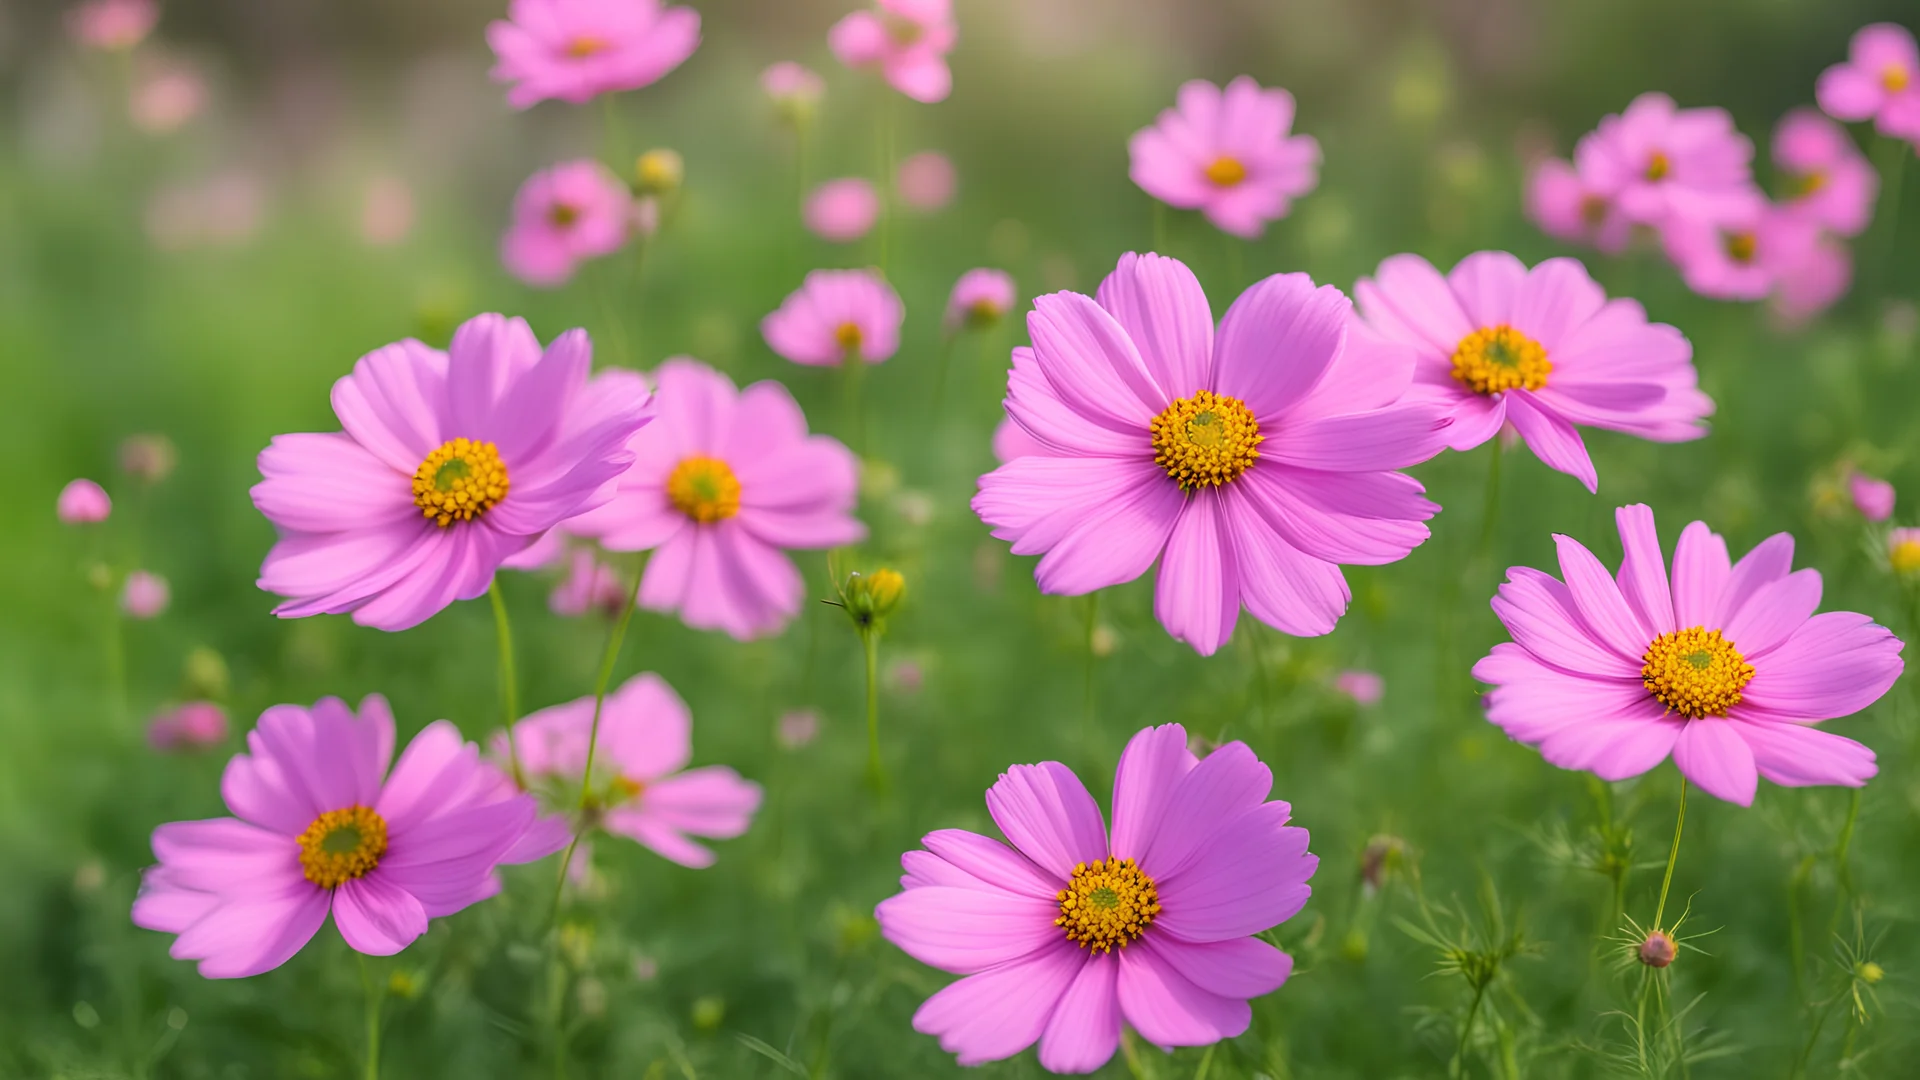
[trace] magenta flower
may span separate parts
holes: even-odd
[[[1817,570],[1791,571],[1793,539],[1783,532],[1768,539],[1731,565],[1724,540],[1697,520],[1680,533],[1669,578],[1650,508],[1635,504],[1616,511],[1625,557],[1616,578],[1578,541],[1555,535],[1563,581],[1527,567],[1512,567],[1491,606],[1515,640],[1498,645],[1474,667],[1474,678],[1495,687],[1486,697],[1488,718],[1515,740],[1537,746],[1547,762],[1615,781],[1647,772],[1671,755],[1683,775],[1717,798],[1749,806],[1760,775],[1782,786],[1837,784],[1858,787],[1876,773],[1874,753],[1858,742],[1812,728],[1820,721],[1852,714],[1874,703],[1900,676],[1902,641],[1863,615],[1841,612],[1816,615],[1822,580]]]
[[[1142,730],[1129,741],[1114,778],[1111,835],[1093,798],[1073,772],[1059,762],[1011,766],[985,796],[989,812],[1012,846],[957,828],[932,832],[902,858],[902,890],[875,909],[884,935],[912,958],[963,977],[926,1000],[912,1022],[967,1066],[1012,1057],[1038,1041],[1040,1065],[1053,1072],[1090,1073],[1111,1059],[1124,1023],[1161,1048],[1205,1045],[1237,1036],[1250,1026],[1250,999],[1276,990],[1292,971],[1292,958],[1255,935],[1294,916],[1307,902],[1318,858],[1308,853],[1308,831],[1288,825],[1290,805],[1270,800],[1272,773],[1242,742],[1228,743],[1201,760],[1189,752],[1185,729],[1174,724]]]
[[[649,672],[632,677],[606,698],[602,711],[591,788],[598,803],[598,822],[612,833],[630,838],[672,861],[697,869],[713,864],[714,854],[689,837],[728,839],[744,834],[762,799],[761,788],[725,765],[685,769],[691,757],[691,715],[685,703],[660,676]],[[529,777],[577,785],[585,767],[595,701],[589,696],[535,712],[515,725],[514,740],[523,770]],[[494,737],[494,752],[504,758],[508,747],[504,736]]]
[[[997,269],[977,268],[963,273],[952,289],[944,315],[944,323],[948,331],[952,332],[966,326],[981,327],[995,324],[1010,311],[1016,300],[1015,282],[1010,275]]]
[[[107,520],[111,512],[111,500],[103,488],[91,479],[80,478],[69,482],[57,496],[56,511],[59,522],[69,525],[93,524]]]
[[[1674,215],[1711,221],[1762,199],[1751,182],[1752,143],[1735,129],[1731,116],[1720,108],[1678,109],[1672,99],[1661,93],[1646,93],[1633,100],[1623,114],[1604,116],[1596,130],[1583,137],[1576,148],[1575,160],[1580,178],[1601,195],[1615,201],[1628,220],[1657,226]]]
[[[227,736],[228,726],[225,710],[215,703],[208,701],[190,701],[159,714],[150,721],[147,731],[149,746],[158,751],[199,750],[219,745]]]
[[[1846,244],[1836,238],[1821,236],[1802,250],[1799,258],[1781,267],[1771,298],[1774,311],[1787,326],[1797,326],[1830,307],[1845,295],[1852,281],[1852,255]]]
[[[1648,323],[1641,305],[1629,299],[1609,300],[1578,261],[1559,257],[1529,268],[1505,252],[1478,252],[1464,259],[1445,277],[1418,255],[1397,255],[1383,261],[1374,278],[1359,281],[1355,293],[1364,319],[1382,337],[1416,349],[1417,362],[1410,399],[1437,403],[1452,415],[1449,445],[1459,452],[1484,444],[1509,422],[1541,461],[1597,491],[1597,473],[1575,425],[1600,427],[1667,443],[1701,437],[1713,403],[1699,391],[1689,342],[1672,326]]]
[[[1287,216],[1292,200],[1312,191],[1317,184],[1321,150],[1313,136],[1289,136],[1296,109],[1292,95],[1282,88],[1262,89],[1251,77],[1240,76],[1224,89],[1199,79],[1181,85],[1174,108],[1162,111],[1154,126],[1140,130],[1129,140],[1130,178],[1149,195],[1175,208],[1200,210],[1218,228],[1238,237],[1253,238],[1263,234],[1267,222]]]
[[[200,974],[209,978],[247,977],[280,967],[311,939],[330,913],[350,948],[372,956],[398,953],[428,929],[428,919],[450,915],[500,891],[495,865],[538,859],[565,844],[565,831],[535,827],[536,802],[515,790],[447,720],[435,721],[414,738],[388,776],[395,740],[393,717],[384,698],[374,694],[363,700],[358,717],[338,698],[324,698],[310,709],[289,705],[269,707],[223,774],[222,796],[233,817],[165,824],[154,831],[152,845],[159,864],[147,871],[131,919],[142,928],[178,935],[170,951],[175,959],[199,961]]]
[[[1819,241],[1818,225],[1786,209],[1761,201],[1713,218],[1673,216],[1661,228],[1662,241],[1688,287],[1702,296],[1731,300],[1759,300],[1772,293],[1790,271],[1802,267]]]
[[[67,18],[69,32],[78,43],[86,47],[104,51],[123,51],[131,49],[145,39],[157,23],[159,16],[158,4],[151,0],[89,0],[68,11]]]
[[[1376,704],[1384,697],[1384,680],[1378,673],[1361,670],[1346,670],[1338,673],[1333,680],[1334,688],[1361,706],[1371,706]]]
[[[1859,29],[1850,40],[1848,61],[1828,68],[1817,81],[1816,96],[1821,108],[1834,118],[1846,121],[1872,120],[1883,135],[1920,141],[1920,52],[1910,31],[1891,23],[1875,23]]]
[[[1625,249],[1632,235],[1632,223],[1620,209],[1616,201],[1595,188],[1567,161],[1550,157],[1539,164],[1528,181],[1526,213],[1546,234],[1565,241],[1588,244],[1608,254],[1617,254]]]
[[[941,102],[951,93],[951,73],[945,58],[958,40],[950,0],[875,0],[875,10],[854,12],[841,19],[829,31],[828,42],[836,57],[849,68],[876,68],[891,86],[913,100],[925,103]]]
[[[1814,110],[1802,108],[1787,113],[1776,126],[1772,146],[1773,161],[1787,177],[1791,190],[1785,202],[1787,208],[1836,234],[1851,237],[1863,231],[1870,220],[1878,190],[1879,176],[1844,129]]]
[[[911,209],[922,212],[936,211],[950,204],[956,194],[958,182],[956,171],[949,157],[937,151],[926,151],[909,156],[896,168],[895,189],[902,204]]]
[[[897,351],[904,308],[896,292],[881,276],[869,270],[815,270],[808,274],[801,288],[788,296],[779,308],[761,320],[762,334],[772,351],[792,362],[814,366],[837,366],[857,356],[870,364],[885,361]]]
[[[462,324],[445,354],[410,338],[365,355],[334,387],[331,400],[345,432],[279,435],[258,459],[264,480],[252,489],[253,502],[281,533],[262,568],[259,587],[287,598],[274,612],[283,617],[352,612],[359,624],[394,631],[417,625],[454,601],[484,594],[497,567],[560,522],[611,498],[614,481],[633,459],[625,444],[649,419],[646,389],[636,374],[612,371],[588,381],[592,345],[584,330],[567,331],[544,350],[524,321],[487,313]]]
[[[515,196],[512,222],[501,243],[501,260],[510,273],[528,284],[544,287],[558,286],[570,279],[580,261],[613,253],[626,242],[632,216],[630,191],[604,166],[590,158],[562,163],[529,177]]]
[[[170,589],[165,577],[145,570],[136,570],[129,573],[124,583],[120,600],[122,611],[131,618],[142,620],[154,618],[165,612],[170,602]]]
[[[834,243],[849,243],[864,237],[877,221],[880,211],[880,199],[872,183],[862,178],[849,177],[823,182],[810,193],[803,207],[803,221],[807,228],[822,238]]]
[[[1046,446],[1029,434],[1010,417],[1004,416],[992,434],[991,447],[995,458],[1003,465],[1025,455],[1049,453]]]
[[[551,97],[579,105],[600,94],[636,89],[652,84],[686,60],[699,44],[700,17],[689,7],[662,7],[658,0],[510,0],[507,21],[493,21],[487,28],[487,39],[498,61],[490,74],[495,81],[511,84],[507,102],[519,110]]]
[[[1351,598],[1338,563],[1385,564],[1402,558],[1429,535],[1423,522],[1438,510],[1419,483],[1397,471],[1443,449],[1447,420],[1434,405],[1399,403],[1412,375],[1412,356],[1355,326],[1348,301],[1335,287],[1315,287],[1305,274],[1276,275],[1253,285],[1230,307],[1216,336],[1208,302],[1192,272],[1175,259],[1127,253],[1093,298],[1066,292],[1039,297],[1027,320],[1033,347],[1015,349],[1005,410],[1048,453],[1023,456],[982,477],[972,507],[1018,555],[1042,554],[1035,578],[1046,593],[1074,595],[1136,579],[1159,559],[1155,613],[1171,635],[1209,656],[1229,639],[1243,605],[1258,619],[1292,635],[1311,636],[1330,632]]]
[[[1891,517],[1895,508],[1896,492],[1892,483],[1857,472],[1850,473],[1848,481],[1850,495],[1856,509],[1866,521],[1875,523],[1884,522]]]
[[[862,540],[866,528],[850,515],[857,500],[857,459],[831,437],[808,434],[804,414],[782,385],[768,380],[738,391],[728,377],[691,359],[668,360],[657,372],[658,417],[629,443],[635,462],[620,478],[614,498],[603,507],[568,523],[568,532],[597,537],[608,550],[653,550],[640,586],[638,603],[651,611],[674,612],[696,629],[720,629],[743,641],[779,631],[801,608],[803,581],[782,549],[827,548]]]

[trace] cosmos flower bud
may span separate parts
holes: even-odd
[[[154,618],[165,612],[170,602],[170,590],[166,578],[148,571],[136,570],[128,575],[122,592],[121,603],[122,610],[131,618],[144,620]]]
[[[1881,965],[1872,961],[1865,961],[1856,966],[1855,974],[1861,981],[1871,985],[1879,983],[1885,976],[1885,972]]]
[[[883,567],[869,575],[863,575],[858,572],[850,573],[841,589],[842,603],[857,627],[863,631],[880,623],[897,607],[903,597],[905,588],[904,577],[896,571]]]
[[[684,179],[684,158],[676,151],[665,148],[655,148],[647,151],[639,156],[636,162],[634,172],[636,192],[640,194],[670,195],[678,190]]]
[[[220,653],[210,647],[200,646],[190,651],[184,662],[184,678],[188,691],[197,696],[216,699],[223,698],[229,693],[231,679],[228,665]]]
[[[824,82],[817,73],[795,62],[783,61],[767,67],[760,77],[761,87],[784,119],[797,125],[811,119],[824,93]]]
[[[1677,946],[1672,937],[1661,931],[1655,930],[1648,933],[1638,947],[1636,955],[1642,964],[1656,968],[1665,968],[1673,962],[1677,954]]]
[[[226,713],[220,706],[208,701],[189,701],[156,716],[149,724],[147,734],[150,746],[159,751],[193,751],[217,746],[226,740],[228,729]]]
[[[107,520],[111,511],[111,501],[106,492],[94,481],[82,478],[71,481],[60,493],[57,502],[57,516],[63,524],[74,525],[98,523]]]

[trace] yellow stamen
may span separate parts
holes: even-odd
[[[705,524],[721,521],[735,516],[740,509],[741,485],[728,464],[717,458],[704,455],[693,455],[681,460],[669,476],[666,487],[667,496],[672,505],[694,521]]]
[[[1068,939],[1098,955],[1122,948],[1140,937],[1161,910],[1154,882],[1131,859],[1111,858],[1076,864],[1067,887],[1056,893],[1060,914],[1054,925],[1064,928]]]
[[[569,227],[577,221],[581,215],[580,210],[570,204],[562,202],[555,202],[548,211],[548,220],[554,227],[564,229]]]
[[[1649,158],[1645,173],[1645,179],[1650,182],[1658,182],[1667,177],[1671,171],[1671,162],[1668,156],[1662,151],[1655,151]]]
[[[323,812],[297,839],[300,849],[299,862],[306,879],[319,887],[331,889],[346,881],[362,877],[374,869],[388,847],[387,822],[371,808],[356,804],[345,809]]]
[[[1693,719],[1709,716],[1723,716],[1742,700],[1741,690],[1754,676],[1755,670],[1731,642],[1725,639],[1720,631],[1697,628],[1665,633],[1653,640],[1643,658],[1642,679],[1644,686],[1671,712]]]
[[[1234,187],[1246,179],[1248,171],[1245,165],[1236,158],[1229,155],[1221,155],[1211,162],[1204,170],[1205,177],[1214,185],[1220,187]]]
[[[860,326],[852,321],[841,323],[834,331],[835,341],[846,355],[851,356],[858,351],[863,342],[863,332]]]
[[[1553,368],[1545,349],[1537,341],[1503,323],[1476,331],[1460,341],[1452,357],[1452,374],[1457,381],[1480,394],[1493,394],[1517,388],[1536,391],[1544,387]]]
[[[1729,258],[1741,264],[1751,263],[1755,257],[1757,248],[1757,237],[1752,231],[1728,233],[1724,239],[1724,249]]]
[[[1579,211],[1582,220],[1589,228],[1596,228],[1604,222],[1609,210],[1609,203],[1605,197],[1593,194],[1582,195]]]
[[[456,520],[471,520],[505,499],[510,487],[508,475],[494,443],[457,438],[443,444],[426,458],[416,470],[413,481],[414,501],[423,514],[444,528]]]
[[[1201,390],[1191,397],[1176,400],[1151,421],[1151,441],[1156,463],[1187,492],[1205,485],[1218,486],[1238,478],[1260,456],[1257,447],[1265,439],[1251,410],[1239,399]]]
[[[1895,573],[1910,574],[1920,573],[1920,540],[1906,539],[1892,545],[1889,554],[1890,567]]]
[[[1900,93],[1907,88],[1911,81],[1911,74],[1902,64],[1887,64],[1883,69],[1881,79],[1882,86],[1887,93],[1894,94]]]
[[[578,36],[569,41],[564,51],[569,58],[580,59],[591,57],[609,49],[609,43],[601,39],[590,36]]]
[[[630,801],[639,797],[645,789],[645,784],[641,781],[630,778],[623,775],[614,778],[609,785],[611,798],[609,802],[619,802]]]
[[[1828,179],[1825,173],[1817,170],[1808,173],[1798,178],[1792,187],[1792,194],[1797,197],[1807,197],[1820,191],[1826,186]]]

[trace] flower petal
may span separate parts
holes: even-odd
[[[1537,457],[1549,467],[1579,479],[1590,493],[1597,493],[1597,472],[1578,432],[1570,422],[1554,413],[1536,397],[1523,390],[1513,390],[1505,395],[1508,418]]]
[[[1754,754],[1733,723],[1716,718],[1687,721],[1673,748],[1674,762],[1684,776],[1710,795],[1743,806],[1750,806],[1756,791],[1758,776]]]
[[[1251,1010],[1246,1001],[1216,994],[1198,987],[1160,954],[1151,937],[1144,937],[1121,952],[1119,959],[1118,999],[1126,1019],[1145,1039],[1161,1047],[1206,1045],[1242,1034],[1251,1023]]]
[[[1050,946],[1027,957],[957,981],[930,997],[916,1012],[911,1023],[917,1032],[938,1036],[942,1050],[956,1054],[960,1065],[972,1066],[1017,1055],[1040,1038],[1058,1003],[1086,962],[1086,955],[1061,936]]]
[[[1180,724],[1168,724],[1141,729],[1126,745],[1116,769],[1113,793],[1113,823],[1110,849],[1119,856],[1141,860],[1151,848],[1155,834],[1166,820],[1167,810],[1176,788],[1200,760],[1188,749],[1188,734]]]
[[[1152,927],[1187,941],[1206,942],[1249,936],[1279,924],[1298,912],[1312,893],[1308,884],[1319,859],[1307,853],[1309,835],[1305,829],[1284,826],[1291,809],[1284,802],[1264,803],[1217,829],[1177,870],[1155,880],[1164,909]]]
[[[1172,637],[1187,643],[1202,655],[1212,655],[1231,635],[1240,610],[1239,577],[1225,515],[1224,497],[1211,487],[1192,491],[1166,545],[1156,580],[1154,614]]]
[[[1052,1073],[1089,1073],[1110,1061],[1119,1044],[1122,1017],[1116,986],[1121,961],[1110,954],[1090,957],[1059,1000],[1041,1038],[1038,1058],[1042,1067]]]
[[[1640,624],[1612,576],[1589,550],[1572,538],[1555,533],[1554,538],[1564,581],[1569,595],[1596,639],[1623,658],[1636,661],[1645,654],[1652,636]]]
[[[1207,298],[1191,270],[1178,260],[1153,254],[1141,255],[1130,252],[1122,255],[1115,270],[1100,285],[1096,300],[1127,333],[1158,390],[1157,408],[1163,408],[1177,398],[1189,397],[1201,389],[1212,389],[1213,322]]]
[[[989,811],[999,829],[1022,854],[1063,882],[1070,877],[1076,864],[1101,860],[1108,854],[1105,825],[1096,803],[1073,771],[1058,762],[1011,766],[985,795]]]
[[[1722,625],[1722,597],[1730,576],[1730,561],[1724,540],[1701,521],[1694,521],[1683,530],[1676,545],[1672,577],[1676,626],[1680,628],[1702,627],[1717,628]]]
[[[1263,424],[1276,421],[1312,394],[1345,347],[1351,303],[1335,286],[1315,286],[1308,274],[1276,274],[1257,282],[1238,297],[1223,318],[1217,345],[1213,387],[1218,392],[1242,400]]]
[[[1672,593],[1651,509],[1643,504],[1636,504],[1616,510],[1616,521],[1623,544],[1624,556],[1617,578],[1620,591],[1650,637],[1678,629],[1674,620]]]
[[[1854,740],[1796,723],[1741,720],[1736,716],[1730,722],[1752,751],[1759,774],[1775,784],[1790,787],[1824,785],[1861,787],[1878,772],[1874,750]]]
[[[972,974],[1028,956],[1065,937],[1053,921],[1061,909],[1053,899],[1013,896],[1002,892],[943,886],[927,886],[903,891],[881,902],[874,911],[885,936],[909,955],[926,964],[956,974]]]

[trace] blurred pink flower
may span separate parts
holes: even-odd
[[[865,527],[851,515],[857,500],[857,460],[845,446],[830,437],[808,434],[804,413],[783,386],[768,380],[739,391],[725,375],[689,358],[670,359],[656,371],[658,418],[629,442],[635,463],[620,477],[611,502],[568,523],[568,532],[596,537],[611,551],[653,550],[640,585],[639,604],[650,611],[677,612],[686,624],[697,629],[719,629],[742,641],[779,632],[799,611],[805,587],[785,549],[820,549],[856,542],[866,535]]]
[[[1875,23],[1859,29],[1850,40],[1848,61],[1830,67],[1817,79],[1816,96],[1821,108],[1837,119],[1848,121],[1872,120],[1883,135],[1920,141],[1920,52],[1910,31],[1892,23]]]
[[[1906,527],[1890,530],[1888,537],[1888,565],[1894,573],[1904,576],[1920,576],[1920,528]]]
[[[924,668],[916,661],[911,659],[899,659],[890,663],[885,671],[884,682],[891,692],[907,695],[917,694],[923,689],[925,680]]]
[[[1262,89],[1251,77],[1240,76],[1224,89],[1202,80],[1187,81],[1178,91],[1175,108],[1162,111],[1154,126],[1139,131],[1129,140],[1130,178],[1152,197],[1180,209],[1200,209],[1217,228],[1241,238],[1252,238],[1263,234],[1267,222],[1287,216],[1292,200],[1315,189],[1322,152],[1313,136],[1289,136],[1296,108],[1292,95],[1282,88]]]
[[[862,178],[849,177],[827,181],[817,186],[808,197],[803,208],[803,220],[807,228],[822,238],[837,243],[849,243],[864,237],[874,225],[880,213],[879,197],[872,183]]]
[[[170,475],[175,468],[177,456],[174,444],[166,436],[158,434],[140,434],[129,436],[121,442],[119,450],[120,467],[131,476],[150,484],[160,482]]]
[[[651,418],[646,387],[637,374],[615,369],[590,378],[592,345],[584,329],[564,332],[543,350],[526,321],[485,313],[459,326],[446,353],[410,339],[368,353],[333,387],[332,404],[345,432],[281,434],[258,457],[263,480],[250,491],[255,505],[279,530],[280,538],[262,565],[259,587],[287,598],[274,611],[283,618],[351,612],[360,624],[395,632],[417,625],[453,602],[484,594],[503,560],[524,550],[562,521],[605,502],[634,456],[626,444]]]
[[[1671,326],[1649,323],[1641,306],[1631,299],[1610,299],[1576,259],[1552,258],[1530,269],[1509,253],[1488,251],[1471,254],[1444,277],[1419,255],[1396,255],[1382,262],[1375,276],[1355,285],[1361,315],[1376,334],[1416,351],[1417,365],[1407,400],[1433,402],[1448,410],[1454,422],[1447,435],[1451,449],[1465,452],[1493,438],[1509,421],[1541,462],[1597,491],[1597,473],[1576,425],[1619,431],[1663,443],[1701,438],[1713,403],[1698,389],[1690,342]]]
[[[1710,222],[1764,201],[1751,180],[1752,143],[1735,129],[1731,115],[1719,108],[1678,109],[1672,99],[1661,93],[1644,93],[1631,102],[1623,114],[1608,115],[1576,146],[1575,161],[1580,179],[1596,193],[1614,201],[1631,222],[1658,226],[1675,216]]]
[[[580,261],[616,252],[627,240],[630,222],[630,190],[602,164],[589,158],[561,163],[528,178],[514,198],[513,221],[502,241],[501,256],[508,271],[531,286],[554,287],[570,279]]]
[[[1661,238],[1669,256],[1678,266],[1686,285],[1701,296],[1731,300],[1759,300],[1772,293],[1789,270],[1803,266],[1819,240],[1819,229],[1812,222],[1764,200],[1715,217],[1671,216],[1661,227]]]
[[[820,76],[810,68],[792,61],[780,61],[763,70],[760,80],[762,89],[776,106],[790,115],[810,113],[824,95],[824,83]]]
[[[124,583],[121,598],[121,609],[131,618],[144,620],[154,618],[165,612],[170,602],[170,588],[165,578],[157,574],[143,570],[135,570],[128,575]]]
[[[1015,348],[1005,410],[1050,452],[1020,456],[981,478],[971,506],[1016,555],[1043,555],[1034,573],[1043,593],[1077,595],[1138,578],[1159,561],[1154,613],[1172,636],[1208,656],[1229,640],[1243,606],[1258,620],[1297,637],[1330,633],[1351,598],[1339,564],[1378,565],[1400,560],[1428,536],[1424,522],[1437,511],[1418,482],[1396,470],[1428,459],[1445,447],[1446,415],[1434,404],[1400,402],[1415,371],[1412,351],[1378,341],[1355,321],[1345,295],[1302,274],[1274,275],[1253,285],[1234,302],[1215,333],[1207,298],[1190,270],[1173,258],[1127,253],[1093,298],[1069,292],[1041,296],[1027,320],[1032,347]]]
[[[1850,473],[1848,482],[1851,498],[1856,509],[1867,521],[1877,523],[1887,521],[1892,515],[1895,507],[1896,493],[1892,483],[1857,472]]]
[[[561,556],[567,574],[549,595],[549,605],[554,614],[566,617],[578,617],[594,611],[609,615],[618,615],[627,602],[627,590],[618,571],[604,564],[596,553],[588,547],[580,546],[563,552]]]
[[[156,193],[148,205],[145,221],[148,236],[158,250],[175,251],[214,247],[239,247],[254,238],[263,223],[266,206],[266,189],[258,176],[243,169],[231,169],[196,184],[166,188]]]
[[[363,242],[373,247],[388,247],[400,243],[409,235],[415,222],[416,208],[412,190],[406,182],[394,176],[379,176],[370,181],[364,189],[359,222],[359,233]]]
[[[61,491],[57,499],[57,517],[63,524],[72,525],[99,523],[108,519],[111,511],[111,500],[103,488],[92,480],[81,478],[69,482]]]
[[[731,839],[745,832],[762,800],[761,788],[724,765],[685,769],[692,756],[690,710],[662,677],[647,671],[630,678],[604,700],[590,785],[602,806],[598,821],[608,832],[628,838],[681,865],[704,869],[716,860],[712,851],[689,838]],[[591,695],[535,712],[514,726],[514,740],[523,770],[530,776],[577,784],[585,768],[596,703]],[[492,743],[495,756],[504,759],[508,751],[505,734],[497,734]]]
[[[835,366],[857,356],[869,363],[883,362],[896,352],[905,309],[892,287],[875,272],[864,270],[815,270],[808,274],[801,288],[789,295],[778,309],[762,319],[762,334],[772,351],[791,361],[812,366]]]
[[[348,947],[371,956],[397,954],[428,930],[428,920],[453,914],[500,891],[496,865],[530,861],[564,847],[566,832],[535,825],[536,801],[518,791],[443,719],[431,724],[412,740],[389,775],[395,740],[393,717],[384,698],[370,694],[356,715],[338,698],[324,698],[311,708],[280,704],[268,709],[222,776],[221,794],[234,817],[168,823],[154,830],[151,844],[159,865],[147,869],[131,915],[135,926],[177,935],[169,952],[175,959],[199,961],[199,973],[206,978],[240,978],[274,970],[300,951],[331,914]]]
[[[1336,675],[1333,684],[1336,690],[1352,699],[1355,703],[1368,708],[1378,703],[1384,695],[1384,680],[1378,673],[1362,670],[1344,670]]]
[[[1478,681],[1496,687],[1485,696],[1488,719],[1517,741],[1537,746],[1547,762],[1615,782],[1647,772],[1671,756],[1682,775],[1718,799],[1750,806],[1760,775],[1782,786],[1828,785],[1861,786],[1877,772],[1874,751],[1848,738],[1817,730],[1811,725],[1866,709],[1892,686],[1902,672],[1902,641],[1864,615],[1838,611],[1815,616],[1823,588],[1818,570],[1792,572],[1793,538],[1777,533],[1732,565],[1723,539],[1697,520],[1680,533],[1669,576],[1650,508],[1637,504],[1616,511],[1625,556],[1616,578],[1588,549],[1569,537],[1556,535],[1562,579],[1525,567],[1513,567],[1491,604],[1515,640],[1497,645],[1472,671]]]
[[[1800,325],[1831,306],[1846,294],[1852,279],[1852,255],[1845,242],[1829,236],[1822,236],[1804,248],[1799,258],[1780,267],[1771,298],[1774,311],[1788,327]]]
[[[197,70],[178,62],[170,62],[136,76],[129,102],[129,116],[135,126],[148,134],[161,135],[175,131],[202,112],[208,100],[207,84]]]
[[[781,746],[788,750],[797,750],[811,744],[819,734],[821,719],[818,711],[810,709],[797,709],[783,713],[777,722],[776,737]]]
[[[1006,316],[1017,300],[1014,279],[1004,271],[988,268],[975,268],[962,274],[951,291],[944,317],[945,326],[950,331],[965,327],[983,327],[993,325]]]
[[[957,42],[957,28],[953,19],[951,0],[876,0],[875,9],[854,12],[841,19],[829,31],[828,42],[837,59],[850,68],[876,68],[897,91],[921,103],[944,101],[951,91],[951,72],[945,58]]]
[[[1791,189],[1784,200],[1786,207],[1838,235],[1850,237],[1861,233],[1870,221],[1880,179],[1845,129],[1812,109],[1802,108],[1789,111],[1776,126],[1772,144],[1773,161],[1788,178]]]
[[[659,0],[510,0],[507,20],[490,22],[485,35],[498,60],[491,73],[493,80],[510,84],[508,103],[519,110],[550,98],[580,105],[599,94],[637,89],[653,83],[688,59],[700,42],[700,16],[689,7],[663,7]]]
[[[108,51],[130,50],[146,38],[158,21],[159,9],[154,0],[89,0],[67,11],[67,27],[75,40],[85,47]]]
[[[1559,158],[1547,158],[1532,172],[1527,191],[1527,214],[1548,235],[1566,241],[1589,244],[1608,254],[1617,254],[1625,249],[1632,233],[1632,225],[1614,201],[1585,181],[1571,164]]]
[[[156,751],[199,750],[219,745],[227,738],[228,725],[225,710],[217,704],[207,701],[190,701],[158,714],[149,724],[147,732],[149,744]]]
[[[896,171],[895,188],[902,203],[910,209],[926,212],[942,209],[952,201],[957,189],[957,175],[950,158],[937,151],[925,151],[910,156],[901,162]]]
[[[1032,436],[1009,416],[1003,416],[992,436],[991,445],[994,456],[1003,465],[1030,454],[1049,452],[1045,445]]]

